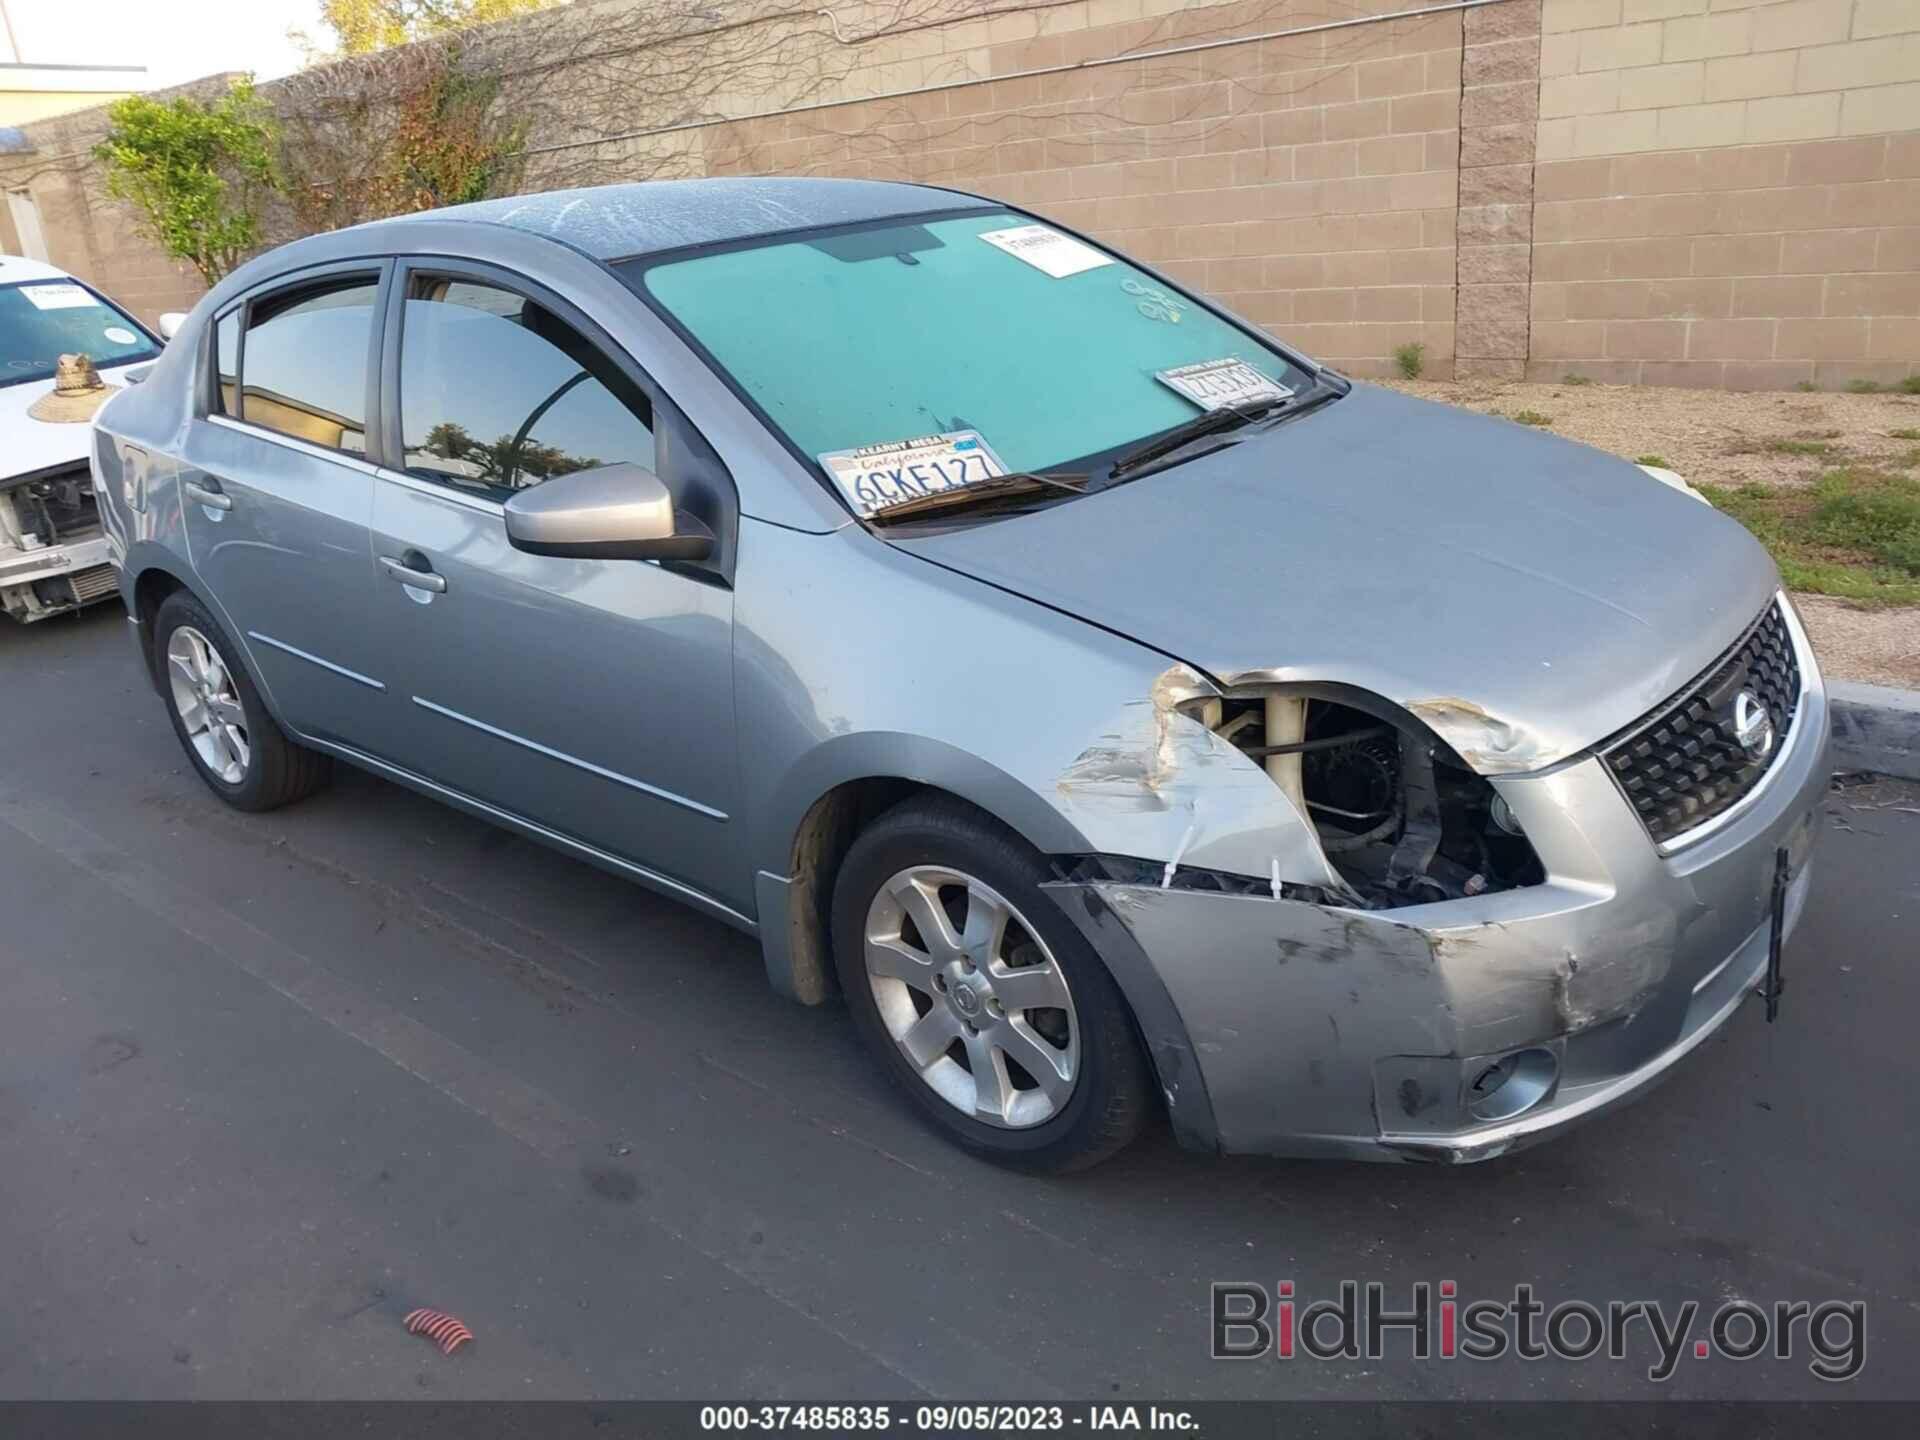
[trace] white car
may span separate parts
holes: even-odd
[[[98,513],[89,470],[90,415],[114,389],[53,397],[57,359],[63,354],[87,355],[105,386],[126,386],[129,370],[157,358],[165,341],[85,283],[43,262],[0,254],[0,611],[20,622],[37,620],[113,596],[117,587]]]

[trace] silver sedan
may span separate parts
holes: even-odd
[[[931,1123],[983,1157],[1039,1169],[1092,1164],[1163,1112],[1182,1143],[1219,1150],[1460,1162],[1500,1154],[1640,1093],[1760,992],[1778,1006],[1783,942],[1802,908],[1829,733],[1821,676],[1767,554],[1682,484],[1552,436],[1353,383],[1111,248],[997,202],[905,184],[709,179],[490,201],[303,239],[245,265],[202,300],[147,376],[100,411],[92,462],[137,649],[195,767],[222,801],[252,810],[300,799],[345,760],[668,894],[759,938],[770,984],[805,1004],[841,995],[882,1067]]]

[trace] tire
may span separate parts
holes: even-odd
[[[304,798],[327,784],[331,771],[329,758],[290,740],[271,717],[224,631],[190,592],[178,589],[160,605],[153,624],[154,664],[166,708],[182,747],[209,788],[226,803],[244,812],[268,811]],[[218,713],[232,716],[232,724],[208,724]]]
[[[1086,1169],[1117,1152],[1138,1134],[1152,1104],[1149,1073],[1131,1014],[1103,962],[1040,887],[1048,873],[1041,857],[1006,828],[957,801],[917,798],[886,812],[856,839],[839,870],[833,897],[832,940],[838,976],[855,1022],[883,1068],[929,1121],[962,1148],[1001,1165],[1038,1173]]]

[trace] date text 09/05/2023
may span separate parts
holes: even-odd
[[[700,1410],[700,1429],[713,1432],[886,1431],[895,1429],[925,1433],[1033,1431],[1134,1431],[1189,1432],[1200,1428],[1192,1412],[1172,1407],[1107,1404],[1078,1406],[978,1404],[922,1404],[911,1408],[881,1404],[781,1404],[773,1405],[709,1405]]]

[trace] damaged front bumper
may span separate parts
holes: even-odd
[[[29,623],[68,611],[114,594],[116,587],[108,540],[103,534],[71,543],[23,551],[0,545],[0,612]]]
[[[90,477],[83,462],[0,480],[0,613],[26,623],[69,611],[115,593],[117,580],[111,565],[110,543],[100,524]]]
[[[1060,882],[1049,889],[1112,969],[1133,1005],[1183,1143],[1231,1152],[1461,1162],[1498,1156],[1637,1096],[1727,1020],[1762,979],[1767,964],[1776,851],[1790,854],[1784,932],[1790,932],[1804,905],[1818,808],[1827,789],[1829,721],[1824,691],[1812,669],[1801,708],[1767,779],[1736,816],[1689,846],[1663,856],[1596,757],[1535,775],[1498,777],[1498,789],[1532,840],[1548,875],[1545,883],[1468,898],[1382,911],[1106,880]]]

